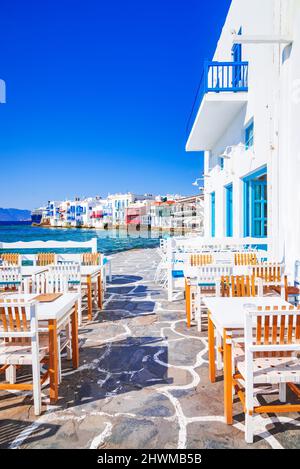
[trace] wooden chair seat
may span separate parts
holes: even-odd
[[[19,344],[15,342],[0,344],[0,365],[32,365],[32,352],[31,345]],[[49,344],[48,337],[44,336],[39,339],[39,356],[40,362],[49,352],[48,346]]]
[[[253,378],[255,384],[274,384],[291,382],[296,384],[300,384],[300,361],[295,357],[287,356],[289,357],[261,357],[253,359]],[[239,373],[245,378],[246,375],[245,357],[239,356],[236,361],[236,366]]]

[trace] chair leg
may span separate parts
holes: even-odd
[[[32,364],[33,386],[33,390],[34,408],[34,412],[37,416],[41,414],[41,393],[40,372],[40,365],[38,353],[33,353],[32,356]]]
[[[285,403],[286,401],[286,383],[280,383],[279,386],[279,398],[280,402]]]
[[[197,289],[196,293],[197,297],[195,302],[198,313],[198,332],[202,332],[202,305],[201,290],[199,289]]]
[[[58,332],[57,341],[58,357],[58,381],[60,384],[61,380],[61,352],[60,335]]]
[[[249,415],[248,410],[245,415],[245,441],[250,444],[253,443],[254,434],[253,431],[253,415]]]
[[[66,325],[66,330],[67,348],[66,346],[67,354],[67,358],[68,360],[72,360],[72,355],[71,338],[71,325],[69,321]]]
[[[78,325],[80,326],[82,322],[82,302],[81,287],[78,292],[80,296],[78,302]]]
[[[15,384],[16,382],[16,366],[12,365],[7,368],[5,372],[6,377],[6,381],[7,381],[11,384]]]

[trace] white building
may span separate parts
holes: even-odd
[[[99,199],[98,201],[93,208],[92,212],[90,215],[90,224],[92,227],[99,228],[103,228],[112,224],[112,202],[107,199]]]
[[[123,194],[118,192],[117,194],[109,195],[107,200],[111,201],[112,207],[112,217],[114,225],[125,225],[125,220],[126,210],[129,206],[131,204],[138,201],[153,200],[153,196],[148,194],[141,195],[137,195],[132,193],[127,193]]]
[[[298,188],[300,172],[300,0],[233,0],[212,61],[205,64],[202,96],[194,118],[186,147],[187,151],[204,151],[205,236],[215,236],[219,238],[223,236],[269,238],[271,256],[286,262],[288,272],[293,273],[296,259],[300,260],[300,192]]]

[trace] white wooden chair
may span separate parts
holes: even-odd
[[[21,264],[21,256],[17,253],[4,253],[0,254],[0,260],[2,261],[2,265],[5,266],[20,266]]]
[[[80,294],[80,298],[78,301],[78,324],[81,324],[81,290],[80,269],[80,265],[60,265],[56,266],[50,266],[48,271],[35,276],[35,281],[34,290],[36,294],[61,293],[66,293],[74,290]],[[68,320],[58,324],[58,350],[60,351],[59,362],[59,378],[61,381],[61,355],[64,349],[66,349],[68,359],[72,359],[71,333],[70,318]],[[46,335],[48,332],[47,328],[43,328]],[[65,336],[63,333],[65,330]]]
[[[231,266],[223,265],[205,265],[207,266],[191,267],[190,272],[191,277],[186,278],[186,312],[187,326],[190,327],[192,319],[196,319],[198,326],[198,331],[201,332],[202,328],[202,321],[203,307],[202,300],[204,296],[215,296],[220,294],[220,281],[221,277],[231,275],[232,271]]]
[[[265,290],[271,290],[275,287],[282,286],[284,285],[284,277],[285,265],[281,263],[277,262],[265,262],[249,267],[249,269],[254,276],[262,279],[262,283]]]
[[[241,348],[240,343],[233,347],[236,369],[233,380],[235,390],[244,405],[245,413],[245,438],[247,443],[252,443],[254,434],[254,415],[260,413],[300,412],[300,404],[286,404],[286,384],[300,398],[300,391],[297,386],[300,382],[300,362],[298,357],[300,350],[300,309],[292,306],[288,310],[284,307],[280,310],[268,307],[264,309],[260,308],[253,310],[245,310],[244,341],[244,353],[240,354]],[[263,394],[262,385],[278,385],[279,391],[279,400],[285,404],[279,405],[260,405],[256,401],[255,392],[259,385],[258,394]]]
[[[36,254],[36,265],[39,266],[44,266],[53,265],[57,263],[57,255],[53,252],[41,252]]]
[[[47,278],[48,284],[47,288],[49,293],[59,292],[76,291],[80,294],[80,298],[78,302],[78,322],[81,326],[82,318],[82,306],[81,283],[81,278],[80,265],[77,263],[70,263],[68,264],[61,264],[49,266]]]
[[[108,257],[99,252],[94,252],[96,253],[83,253],[81,256],[81,265],[86,266],[99,265],[103,266],[102,284],[103,290],[104,291],[106,291],[106,287],[107,279],[108,276],[110,283],[112,280],[111,263],[111,259]]]
[[[0,302],[0,366],[0,372],[6,372],[11,382],[10,383],[0,382],[0,389],[9,390],[32,390],[33,394],[35,415],[41,415],[41,386],[49,376],[47,371],[41,378],[41,368],[40,364],[46,357],[49,353],[48,346],[48,339],[44,340],[39,337],[35,302],[18,302],[1,299]],[[27,383],[15,383],[14,375],[16,366],[31,365],[33,382],[32,384]],[[9,369],[13,370],[12,374],[8,373]]]
[[[1,266],[0,269],[0,290],[7,291],[17,291],[21,294],[22,286],[22,282],[21,267],[17,266],[7,266],[5,267]]]

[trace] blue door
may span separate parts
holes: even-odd
[[[232,84],[233,88],[236,88],[241,80],[242,73],[241,66],[242,65],[235,65],[233,66],[232,77]],[[232,59],[234,63],[240,63],[242,60],[242,45],[240,44],[234,44],[232,48]],[[239,29],[238,35],[242,35],[242,28]]]
[[[215,237],[215,192],[211,193],[211,236],[214,237]]]
[[[233,191],[233,187],[231,183],[230,185],[226,187],[226,236],[228,237],[232,237],[233,235],[233,203],[232,199]]]
[[[244,236],[261,237],[267,237],[268,233],[267,231],[268,217],[267,182],[267,167],[263,166],[262,168],[244,178],[244,232]]]

